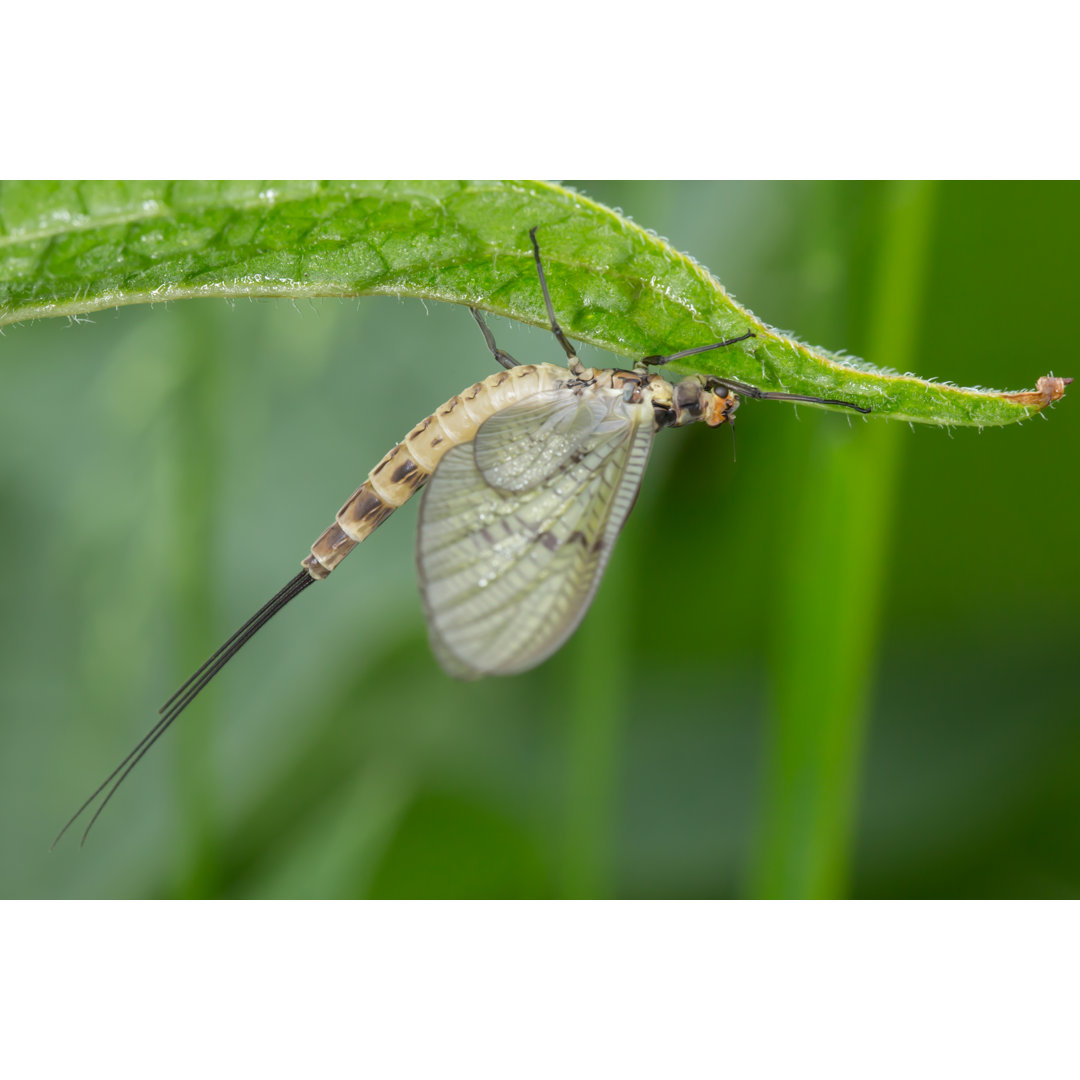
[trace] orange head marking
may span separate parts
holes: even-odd
[[[738,396],[732,392],[725,391],[721,394],[707,391],[708,399],[703,418],[710,427],[718,426],[724,423],[733,421],[735,412],[739,404]]]

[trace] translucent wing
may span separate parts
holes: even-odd
[[[432,649],[446,672],[459,678],[518,673],[534,667],[558,649],[578,626],[595,592],[617,536],[635,500],[651,447],[654,425],[651,405],[627,403],[619,391],[608,390],[577,393],[567,390],[545,391],[495,414],[480,427],[474,442],[453,447],[442,459],[426,489],[420,511],[417,563]]]
[[[602,426],[617,432],[624,431],[627,421],[624,412],[609,416],[614,401],[607,399],[612,392],[577,394],[567,390],[552,390],[539,393],[490,417],[478,432],[474,444],[476,465],[486,482],[495,487],[516,491],[527,490],[563,467]]]

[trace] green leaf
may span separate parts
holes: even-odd
[[[570,336],[628,358],[671,353],[753,331],[756,337],[730,348],[702,354],[672,368],[735,378],[760,387],[850,400],[886,417],[943,425],[998,425],[1022,420],[1063,395],[1065,380],[1043,377],[1035,390],[1018,394],[966,389],[890,372],[800,343],[771,329],[735,302],[703,267],[613,211],[558,185],[531,182],[11,182],[0,185],[0,325],[41,317],[78,315],[116,306],[200,297],[296,297],[394,294],[468,304],[520,321],[547,325],[527,233],[536,224],[557,314]]]

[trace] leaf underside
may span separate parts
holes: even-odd
[[[754,331],[747,341],[670,365],[679,372],[726,376],[764,388],[846,400],[872,409],[873,415],[939,425],[992,426],[1023,420],[1062,396],[1066,380],[1042,378],[1034,390],[1012,394],[959,387],[887,371],[798,342],[770,328],[734,301],[705,269],[635,223],[571,190],[541,182],[35,182],[0,183],[0,325],[52,316],[73,316],[113,307],[199,297],[345,297],[388,293],[465,304],[534,325],[547,325],[527,234],[536,225],[557,316],[569,336],[627,358],[671,353]]]

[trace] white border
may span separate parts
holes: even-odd
[[[5,109],[1,175],[12,177],[450,176],[507,175],[661,178],[1076,177],[1074,42],[1067,6],[1036,0],[1020,11],[937,0],[896,5],[670,2],[635,8],[578,0],[514,6],[489,0],[463,5],[324,3],[307,9],[191,1],[180,10],[104,2],[66,17],[50,8],[16,4],[6,13],[0,83]]]
[[[1074,1076],[1076,1065],[1074,973],[1077,967],[1076,905],[1069,903],[374,903],[12,903],[5,904],[4,1040],[0,1040],[0,1068],[5,1076],[218,1077],[232,1076],[545,1078],[554,1077],[919,1077]]]

